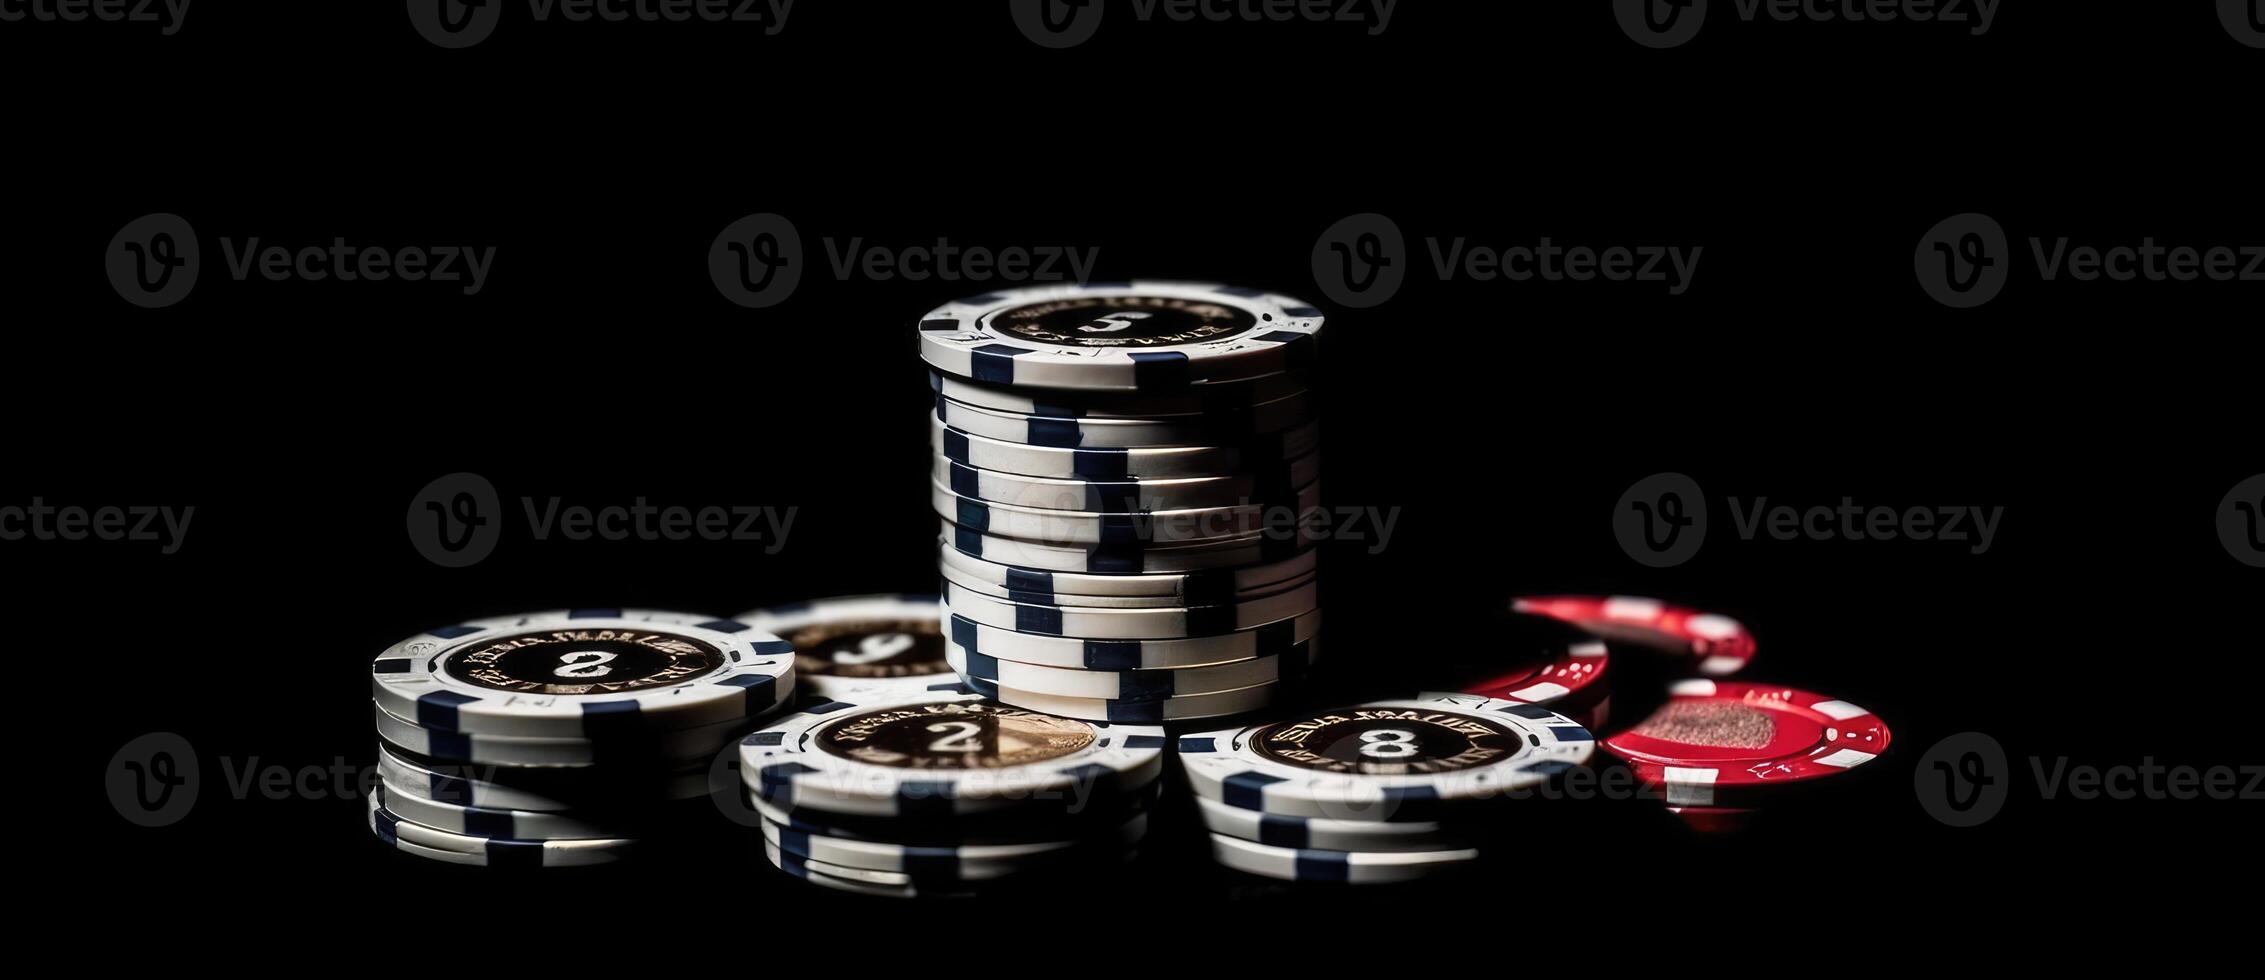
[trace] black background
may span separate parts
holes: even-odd
[[[720,963],[758,953],[732,930],[809,908],[804,938],[851,943],[872,927],[1074,947],[1137,928],[1259,926],[1305,921],[1296,943],[1521,953],[1578,921],[1649,938],[1614,955],[1714,957],[1821,950],[1982,921],[2006,908],[2145,926],[2177,910],[2189,877],[2244,853],[2244,803],[2040,800],[2028,763],[2253,765],[2258,573],[2227,556],[2210,523],[2221,496],[2256,471],[2256,285],[2044,282],[2024,272],[1987,308],[1948,311],[1914,283],[1912,247],[1943,216],[1984,210],[2024,242],[2261,244],[2253,131],[2261,54],[2229,41],[2207,4],[2007,5],[1984,38],[1947,25],[1743,24],[1723,8],[1689,47],[1650,52],[1620,34],[1604,4],[1404,4],[1381,37],[1353,25],[1137,24],[1117,6],[1094,42],[1060,53],[1026,42],[1000,4],[803,4],[781,36],[719,25],[530,24],[516,5],[488,43],[452,53],[418,39],[397,4],[197,4],[178,37],[131,25],[0,23],[11,89],[8,394],[18,447],[4,502],[196,505],[187,544],[0,543],[20,618],[18,748],[60,769],[65,811],[19,806],[16,834],[57,833],[55,895],[165,910],[150,935],[201,944],[239,928],[294,952],[400,924],[533,954],[599,937],[703,947]],[[1539,834],[1497,854],[1476,883],[1348,896],[1272,887],[1211,867],[1190,813],[1177,812],[1126,878],[1045,907],[978,910],[844,902],[767,869],[747,838],[723,836],[713,861],[515,878],[419,864],[371,841],[355,798],[233,798],[221,767],[367,765],[366,659],[432,624],[531,608],[634,604],[726,614],[792,598],[933,588],[921,371],[910,327],[927,308],[994,283],[835,280],[819,243],[1098,246],[1101,277],[1216,278],[1320,299],[1308,253],[1325,227],[1363,210],[1390,214],[1410,236],[1418,274],[1381,308],[1330,311],[1324,369],[1329,499],[1401,512],[1390,548],[1332,547],[1325,576],[1333,679],[1372,694],[1442,650],[1481,648],[1506,597],[1535,591],[1657,594],[1741,617],[1762,640],[1752,677],[1844,696],[1885,716],[1897,742],[1841,809],[1723,842],[1666,826]],[[800,507],[788,545],[533,542],[521,520],[480,566],[442,570],[409,546],[403,515],[419,487],[454,471],[480,472],[512,500]],[[497,246],[496,270],[479,297],[433,283],[229,282],[218,238]],[[1429,239],[1706,247],[1688,295],[1645,284],[1439,282],[1419,260]],[[1948,542],[1737,541],[1722,498],[1830,504],[2004,506],[1998,541],[1981,556]],[[190,738],[208,774],[197,811],[165,830],[138,829],[113,813],[92,776],[128,738],[154,730]],[[1613,543],[1608,512],[1632,481],[1663,470],[1692,474],[1719,508],[1707,548],[1671,571],[1638,567]],[[205,276],[186,302],[158,312],[128,307],[104,280],[99,254],[124,222],[158,210],[186,216],[205,242]],[[707,282],[705,249],[724,224],[765,210],[789,216],[813,254],[799,291],[770,311],[733,307]],[[2012,803],[1993,823],[1954,831],[1924,814],[1911,777],[1928,745],[1967,730],[1993,734],[2014,759]],[[951,948],[868,944],[859,955],[915,959]],[[1418,931],[1363,928],[1415,900]],[[606,928],[560,927],[593,907]]]

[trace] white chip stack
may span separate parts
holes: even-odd
[[[1134,282],[1036,287],[948,303],[922,320],[919,337],[934,391],[932,504],[944,521],[939,546],[948,659],[970,687],[1004,703],[1071,718],[1145,724],[1234,715],[1266,708],[1304,677],[1317,651],[1319,608],[1310,515],[1319,507],[1318,398],[1308,385],[1323,317],[1305,303],[1283,296],[1200,283]]]

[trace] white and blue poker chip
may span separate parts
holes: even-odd
[[[1051,417],[1002,411],[965,404],[940,394],[935,400],[933,413],[946,427],[976,436],[1022,445],[1066,449],[1134,449],[1179,446],[1243,445],[1312,422],[1316,411],[1314,398],[1299,394],[1239,411],[1161,419],[1104,419]]]
[[[1253,629],[1209,636],[1174,639],[1124,640],[1088,639],[1032,634],[986,625],[956,614],[947,606],[945,627],[948,641],[970,654],[1029,664],[1070,668],[1118,671],[1198,666],[1282,655],[1319,635],[1322,613],[1318,610]]]
[[[978,469],[1038,478],[1109,482],[1212,477],[1224,474],[1263,472],[1280,467],[1284,461],[1313,455],[1320,447],[1320,424],[1314,422],[1224,445],[1161,446],[1133,448],[1070,448],[1028,444],[990,438],[947,425],[930,413],[931,447],[937,456]]]
[[[622,733],[694,728],[761,716],[788,700],[794,688],[794,652],[785,641],[732,620],[653,610],[580,608],[485,619],[435,629],[396,644],[378,656],[372,664],[372,698],[397,717],[434,732],[526,738],[605,739]]]
[[[1427,879],[1469,867],[1477,861],[1480,852],[1471,848],[1437,851],[1386,851],[1370,852],[1288,848],[1259,843],[1224,834],[1211,834],[1214,856],[1222,865],[1244,872],[1283,881],[1346,884],[1391,884]]]
[[[1318,564],[1319,549],[1302,550],[1278,561],[1265,564],[1176,573],[1129,574],[1092,574],[1025,567],[988,560],[955,547],[949,532],[939,542],[940,569],[951,579],[966,584],[978,582],[994,587],[997,594],[1021,597],[1017,601],[1054,602],[1057,595],[1117,598],[1154,605],[1215,605],[1244,595],[1278,591],[1281,585],[1313,576]]]
[[[752,794],[776,806],[870,816],[944,816],[1031,807],[1081,808],[1098,797],[1125,796],[1153,782],[1160,773],[1167,737],[1154,727],[1101,724],[1048,716],[991,701],[975,694],[931,692],[858,703],[835,701],[812,705],[740,741],[741,774]]]
[[[1158,392],[1210,382],[1249,380],[1301,369],[1312,363],[1324,316],[1311,305],[1287,296],[1209,283],[1137,281],[1046,285],[981,295],[945,304],[922,318],[919,328],[921,357],[937,371],[986,384],[1043,388]]]
[[[948,660],[968,681],[1040,694],[1114,701],[1156,701],[1228,692],[1265,685],[1301,683],[1318,655],[1319,642],[1316,637],[1278,654],[1220,664],[1149,670],[1113,671],[1025,664],[967,652],[955,645],[948,649]]]
[[[1466,694],[1424,694],[1412,699],[1381,701],[1311,713],[1283,720],[1179,737],[1174,744],[1191,786],[1198,795],[1236,808],[1291,816],[1362,820],[1437,820],[1444,803],[1502,797],[1547,783],[1588,762],[1595,749],[1595,737],[1579,724],[1544,707]]]
[[[1295,489],[1318,481],[1321,469],[1319,453],[1310,454],[1263,470],[1223,476],[1102,481],[1034,477],[976,468],[940,455],[935,458],[930,478],[961,496],[1015,507],[1095,513],[1132,513],[1211,508],[1295,500]]]
[[[1010,506],[963,496],[947,485],[931,481],[931,505],[938,515],[957,526],[982,534],[1050,545],[1057,548],[1108,549],[1130,551],[1237,542],[1255,536],[1310,540],[1304,528],[1322,500],[1319,481],[1296,489],[1293,498],[1220,507],[1129,513],[1097,513]]]
[[[543,841],[493,838],[447,832],[405,820],[387,808],[384,790],[376,789],[367,798],[367,813],[370,830],[381,842],[394,849],[418,857],[452,864],[504,868],[533,868],[587,866],[617,862],[635,850],[639,842],[632,838],[609,838]]]

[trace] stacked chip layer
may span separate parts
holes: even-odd
[[[1181,736],[1175,744],[1221,864],[1247,873],[1287,881],[1382,884],[1424,879],[1468,868],[1480,858],[1480,843],[1512,822],[1491,811],[1504,805],[1528,809],[1546,804],[1514,798],[1530,794],[1589,761],[1595,741],[1585,727],[1542,706],[1469,694],[1426,694],[1413,699],[1379,701],[1227,730]]]
[[[1080,719],[1149,724],[1233,715],[1265,708],[1303,678],[1318,651],[1319,603],[1309,518],[1320,505],[1318,398],[1308,385],[1322,316],[1294,298],[1208,284],[1135,282],[1037,287],[947,303],[923,319],[919,336],[934,390],[930,500],[943,522],[939,544],[947,659],[969,687],[1007,704]]]
[[[863,894],[905,898],[966,895],[1019,885],[1066,882],[1087,871],[1128,860],[1145,836],[1162,769],[1165,741],[1162,729],[1078,721],[1004,705],[967,690],[862,695],[848,689],[743,739],[739,765],[749,800],[762,817],[764,854],[774,867],[819,886]]]
[[[480,620],[421,633],[383,652],[372,665],[372,694],[382,787],[370,797],[369,827],[386,844],[413,855],[458,864],[538,867],[605,863],[620,859],[679,801],[705,797],[714,763],[745,733],[792,698],[795,684],[795,652],[785,641],[739,622],[648,610],[586,608]]]

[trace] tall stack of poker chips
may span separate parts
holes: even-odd
[[[944,305],[920,323],[920,344],[933,386],[931,503],[944,521],[939,546],[948,659],[969,687],[1008,704],[1068,717],[1147,724],[1240,714],[1266,707],[1304,676],[1316,653],[1320,618],[1310,517],[1319,504],[1318,400],[1309,383],[1322,316],[1301,301],[1261,292],[1198,283],[1132,282],[1050,286],[980,296]]]
[[[480,620],[421,633],[379,654],[372,667],[373,715],[378,735],[381,787],[369,800],[370,829],[387,845],[416,856],[457,864],[536,867],[599,864],[619,860],[671,813],[671,802],[706,797],[712,766],[749,730],[791,698],[795,685],[794,650],[784,641],[735,621],[649,610],[586,608]]]
[[[889,897],[959,896],[1065,880],[1130,858],[1146,834],[1162,771],[1165,737],[1158,728],[1085,722],[1001,704],[968,690],[863,692],[847,688],[743,739],[738,755],[749,801],[761,816],[765,857],[780,870],[829,889]]]

